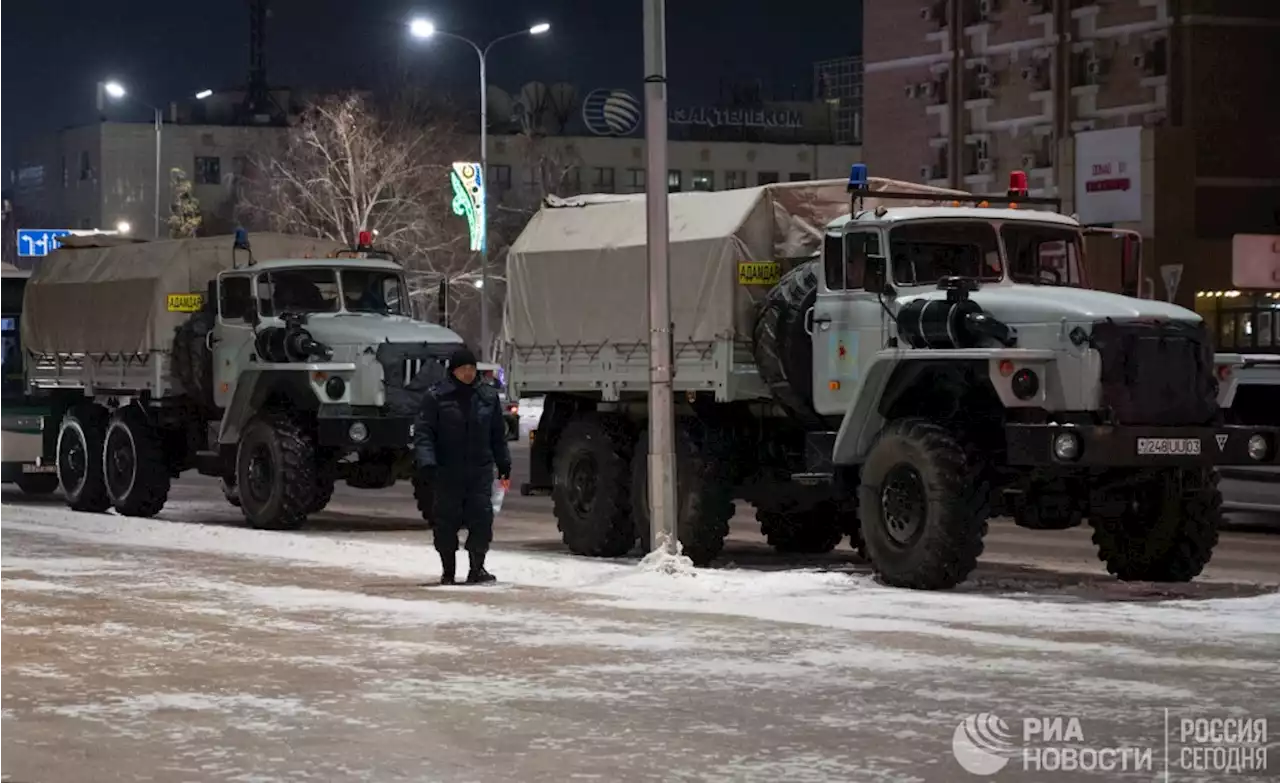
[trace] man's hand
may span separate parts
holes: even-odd
[[[499,470],[498,475],[498,479],[504,490],[509,492],[511,483],[510,478],[510,469]]]

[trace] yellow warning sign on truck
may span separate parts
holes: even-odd
[[[167,294],[167,310],[170,312],[197,312],[202,309],[204,302],[204,295],[197,293],[184,293],[180,294]]]
[[[738,279],[740,285],[766,285],[771,286],[777,284],[781,277],[781,264],[777,262],[740,262],[738,266]]]

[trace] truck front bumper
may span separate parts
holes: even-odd
[[[317,435],[320,446],[327,447],[366,448],[410,448],[412,439],[412,418],[404,417],[352,415],[348,416],[321,416],[318,420]]]
[[[1215,427],[1196,427],[1027,424],[1008,424],[1006,429],[1007,464],[1012,466],[1101,467],[1191,466],[1263,466],[1280,464],[1280,427],[1226,425]]]

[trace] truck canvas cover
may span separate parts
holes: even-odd
[[[233,263],[233,236],[143,242],[109,237],[68,237],[63,247],[40,261],[26,288],[21,326],[24,349],[37,354],[137,355],[171,350],[176,328],[190,317],[196,295],[205,296],[209,282]],[[250,236],[253,257],[258,261],[329,256],[343,245],[334,241],[282,234],[258,233]],[[240,250],[234,252],[236,265],[246,264],[250,253]]]
[[[827,223],[849,212],[849,198],[844,180],[824,180],[721,191],[671,194],[669,201],[671,300],[675,344],[710,343],[720,339],[750,340],[756,307],[780,274],[820,253]],[[645,195],[599,195],[547,200],[516,241],[509,254],[505,337],[517,347],[648,343],[649,339]],[[917,192],[934,197],[957,192],[871,177],[865,208],[876,207],[875,191]]]

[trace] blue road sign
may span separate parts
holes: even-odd
[[[64,229],[18,229],[17,234],[18,257],[43,257],[59,247],[58,237],[70,235],[73,231]]]

